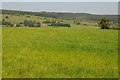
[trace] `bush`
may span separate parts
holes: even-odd
[[[15,26],[13,25],[15,24],[10,24],[11,27]]]
[[[2,25],[2,21],[0,21],[0,25]]]
[[[70,24],[60,23],[51,23],[50,27],[51,26],[61,26],[70,27]]]
[[[5,20],[6,19],[1,20],[4,22]]]
[[[46,20],[47,21],[43,21],[43,23],[47,24],[48,23],[52,23],[50,21]]]
[[[41,26],[39,22],[38,22],[34,24],[34,27],[41,27]]]
[[[28,18],[30,18],[30,16],[25,16]]]
[[[88,25],[84,23],[83,25],[86,26]]]
[[[5,18],[9,18],[7,15]]]
[[[56,21],[52,20],[54,21],[45,20],[47,21],[43,21],[43,23],[47,24],[52,23],[56,23]]]
[[[102,29],[110,29],[110,27],[111,23],[109,19],[105,18],[104,18],[100,19],[100,21],[98,23],[98,24],[101,28]]]
[[[80,25],[80,22],[75,23],[78,25]]]
[[[20,27],[20,24],[16,24],[16,27]]]
[[[24,20],[23,24],[24,22],[24,26],[28,26],[29,22],[28,24],[28,20]]]
[[[80,22],[78,21],[74,21],[74,22],[76,25],[80,25]]]
[[[3,21],[2,20],[2,25],[11,25],[11,22]]]
[[[120,26],[119,28],[120,24],[113,24],[111,27],[111,29],[118,30],[120,30]]]
[[[38,22],[32,21],[24,20],[23,24],[24,22],[24,26],[35,27],[41,27],[41,24]]]

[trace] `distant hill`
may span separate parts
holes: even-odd
[[[99,15],[84,13],[71,13],[57,12],[44,12],[46,11],[40,12],[33,12],[25,11],[11,10],[2,10],[2,14],[6,14],[17,15],[29,15],[40,16],[47,17],[56,18],[71,19],[85,20],[92,21],[97,21],[101,18],[105,17],[110,19],[113,23],[117,23],[118,21],[118,15]]]

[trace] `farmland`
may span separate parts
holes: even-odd
[[[102,30],[98,28],[88,27],[80,27],[76,26],[75,28],[74,24],[71,28],[64,27],[60,27],[56,28],[57,27],[51,27],[47,26],[39,28],[19,27],[8,27],[4,26],[2,30],[2,44],[3,64],[2,68],[3,66],[2,74],[3,78],[55,78],[114,78],[118,77],[118,45],[117,47],[118,41],[118,31],[116,30]]]
[[[2,27],[0,25],[0,60],[1,58],[0,62],[1,66],[0,64],[0,78],[2,78]]]
[[[117,24],[117,20],[115,15],[109,16],[111,15],[107,15],[107,17],[109,17],[112,22],[113,20],[112,26],[111,24],[110,29],[102,29],[98,26],[97,21],[98,23],[99,18],[106,16],[106,15],[94,15],[86,14],[60,13],[40,12],[41,13],[27,12],[17,11],[3,10],[3,14],[0,14],[0,17],[2,17],[2,21],[0,22],[4,23],[4,24],[0,30],[0,35],[2,35],[1,39],[0,40],[2,39],[2,45],[0,51],[2,54],[2,77],[5,78],[117,78],[118,76],[118,35]],[[113,27],[116,28],[116,29],[111,28]]]

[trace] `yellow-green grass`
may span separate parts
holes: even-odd
[[[20,16],[22,15],[17,16],[19,15],[3,15],[3,17],[2,15],[3,19],[6,19],[4,20],[15,24],[18,23],[23,22],[25,20],[30,20],[38,22],[42,22],[44,18],[45,17],[34,16],[28,15]],[[8,18],[5,17],[8,16]],[[26,17],[29,16],[31,17]],[[38,17],[39,17],[39,18],[38,19]],[[42,18],[43,18],[43,19],[42,20]]]
[[[118,76],[118,31],[116,30],[103,30],[96,28],[87,28],[81,27],[82,28],[77,27],[67,28],[58,27],[60,28],[50,27],[35,28],[21,27],[17,27],[19,28],[13,27],[3,27],[2,36],[2,41],[3,41],[2,45],[3,61],[3,66],[2,74],[3,78],[55,78],[117,78]]]
[[[2,77],[2,26],[0,24],[0,80]]]

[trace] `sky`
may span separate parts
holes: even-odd
[[[120,0],[0,0],[3,2],[116,2],[120,1]]]
[[[118,14],[118,3],[116,2],[2,2],[2,9],[15,10],[29,11],[38,12],[42,11],[55,12],[67,12],[80,13],[84,13],[99,14],[103,15],[106,14]]]

